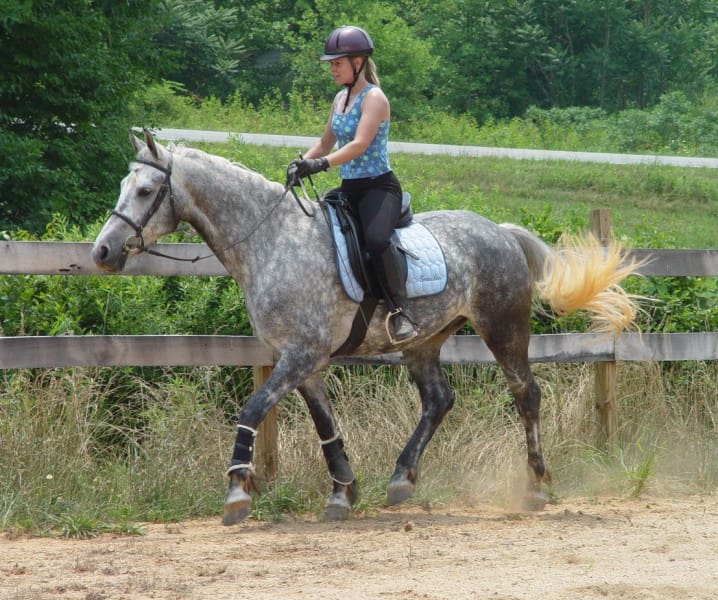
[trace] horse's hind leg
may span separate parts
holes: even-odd
[[[409,371],[420,392],[422,411],[418,425],[397,460],[396,466],[387,488],[387,504],[391,506],[400,503],[412,495],[418,474],[418,463],[423,452],[444,417],[453,405],[454,396],[443,374],[439,360],[440,343],[427,347],[405,351],[404,356]]]
[[[524,508],[531,510],[543,510],[548,498],[541,488],[542,481],[550,482],[550,474],[545,466],[541,447],[540,432],[540,411],[541,393],[529,365],[528,354],[529,333],[527,324],[524,328],[512,325],[505,325],[498,331],[480,331],[505,375],[525,430],[528,457],[527,470],[529,479],[527,493],[523,499]]]
[[[304,381],[297,389],[305,401],[318,433],[330,476],[333,482],[333,490],[325,506],[325,517],[331,520],[343,520],[349,517],[351,509],[357,498],[356,482],[346,454],[344,450],[343,441],[338,433],[336,423],[322,378],[317,374]]]

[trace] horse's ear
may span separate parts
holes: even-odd
[[[155,142],[154,138],[152,134],[147,128],[142,128],[145,136],[145,141],[151,153],[156,160],[159,160],[159,153],[157,148]]]
[[[132,145],[134,149],[137,155],[146,145],[138,138],[130,128],[129,133],[129,138]]]

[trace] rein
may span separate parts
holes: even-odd
[[[176,213],[175,202],[171,181],[172,167],[172,154],[170,154],[167,168],[155,162],[134,158],[133,162],[145,164],[165,173],[165,178],[152,204],[138,225],[131,218],[114,209],[110,211],[110,216],[114,215],[126,222],[134,230],[135,235],[127,238],[122,250],[127,254],[138,254],[144,251],[152,255],[177,261],[194,263],[215,256],[215,253],[202,256],[198,255],[193,258],[184,258],[172,256],[152,249],[145,246],[142,232],[154,214],[158,211],[168,192],[175,228],[179,220]],[[290,190],[305,215],[309,217],[315,217],[315,211],[313,206],[311,212],[306,209],[291,184],[287,184],[282,195],[272,207],[257,223],[249,232],[240,239],[221,249],[225,251],[249,239],[257,230],[271,215]],[[302,188],[306,198],[306,193],[302,184]]]

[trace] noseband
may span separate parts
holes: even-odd
[[[118,217],[127,223],[134,230],[135,235],[127,238],[123,247],[123,251],[127,254],[137,254],[145,251],[155,254],[145,246],[142,233],[152,216],[157,212],[168,193],[173,216],[176,224],[177,222],[174,199],[171,182],[172,164],[172,156],[170,153],[169,158],[168,166],[165,167],[157,163],[140,159],[134,159],[133,162],[141,163],[152,167],[165,173],[165,178],[161,186],[156,195],[152,204],[143,217],[138,225],[131,218],[113,209],[110,214]]]

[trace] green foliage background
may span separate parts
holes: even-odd
[[[325,36],[340,24],[353,23],[365,27],[373,37],[382,84],[392,101],[395,139],[452,143],[509,145],[502,125],[518,118],[517,128],[534,127],[530,146],[549,148],[566,143],[603,151],[715,154],[716,98],[717,4],[715,0],[570,2],[566,0],[396,0],[348,0],[338,3],[327,0],[213,0],[130,0],[118,3],[95,0],[0,0],[0,231],[24,229],[39,235],[55,213],[65,214],[71,224],[85,226],[100,215],[123,173],[124,133],[132,125],[170,125],[174,120],[168,110],[176,100],[214,108],[218,111],[283,115],[281,128],[263,129],[263,118],[247,122],[243,130],[317,135],[335,90],[325,68],[317,62]],[[552,133],[568,124],[575,134],[565,142]],[[169,93],[148,96],[150,82]],[[220,121],[211,118],[206,127],[221,127]]]
[[[344,23],[360,24],[372,34],[383,87],[393,102],[393,140],[545,149],[714,156],[718,153],[718,33],[716,0],[579,1],[555,0],[344,0],[244,0],[125,0],[0,0],[0,229],[6,239],[89,240],[96,235],[130,157],[126,129],[138,125],[311,135],[320,133],[335,89],[317,59],[327,32]],[[130,520],[171,520],[218,512],[224,480],[218,477],[232,433],[231,418],[252,386],[248,372],[235,369],[3,370],[0,400],[0,525],[82,537],[108,530],[135,532]],[[495,220],[521,223],[553,243],[561,233],[585,229],[590,208],[611,208],[616,236],[630,247],[715,247],[717,175],[710,170],[395,155],[392,162],[417,209],[468,208]],[[251,334],[240,291],[229,278],[4,276],[0,278],[0,333],[7,335],[116,334]],[[659,453],[689,475],[702,490],[715,485],[715,368],[683,364],[652,367],[664,372],[622,379],[639,387],[621,395],[631,430],[622,431],[621,466],[643,473]],[[628,290],[651,298],[639,320],[643,331],[715,331],[718,327],[716,278],[630,278]],[[507,391],[491,368],[471,373],[458,395],[456,424],[473,424],[477,413],[512,428]],[[379,414],[379,408],[407,406],[406,424],[415,422],[411,399],[392,403],[409,385],[393,373],[357,374],[372,393],[356,396],[357,382],[344,371],[329,376],[341,415],[352,399],[378,402],[376,410],[357,405],[356,415]],[[586,473],[583,419],[566,417],[565,397],[544,407],[557,426],[546,428],[548,451],[568,458],[559,469]],[[259,516],[306,508],[307,456],[288,465],[284,482],[255,506]],[[235,142],[204,148],[243,163],[278,181],[297,148],[254,148]],[[436,461],[437,489],[450,489],[443,480],[456,448],[482,441],[472,456],[510,456],[512,451],[484,452],[499,436],[481,420],[477,429],[461,434]],[[369,507],[381,503],[383,449],[372,431],[363,448],[368,459],[360,468]],[[309,446],[315,435],[297,403],[290,401],[285,423],[305,437],[286,446],[284,459]],[[576,316],[566,319],[534,318],[534,333],[581,330],[586,324]],[[670,392],[656,410],[656,394],[644,393],[658,380]],[[685,460],[656,431],[678,432],[674,446],[689,453]],[[586,390],[566,373],[555,384],[573,390]],[[610,465],[614,459],[591,448],[592,460]],[[325,190],[336,183],[328,174],[320,180]],[[173,239],[190,240],[193,232],[182,231]],[[325,479],[311,492],[320,499]],[[489,392],[477,393],[476,376]],[[658,440],[642,451],[644,437]],[[635,452],[637,466],[624,458]],[[641,475],[638,494],[649,475]]]
[[[605,208],[611,209],[614,234],[628,247],[668,248],[683,247],[705,248],[713,246],[718,217],[713,209],[718,198],[717,173],[711,169],[685,169],[652,165],[628,166],[552,161],[518,161],[507,159],[429,156],[395,154],[391,160],[406,189],[412,193],[414,210],[469,209],[497,221],[520,223],[553,244],[562,234],[586,231],[590,209]],[[5,335],[128,334],[251,334],[240,290],[229,277],[110,277],[4,276],[0,278],[0,297],[3,307],[0,324]],[[718,296],[715,278],[665,277],[633,278],[624,284],[629,291],[655,300],[646,302],[638,323],[643,331],[718,331]],[[199,144],[203,149],[249,166],[275,180],[282,180],[285,166],[298,149],[249,146],[235,141],[227,144]],[[57,215],[40,238],[49,240],[78,241],[95,238],[102,220],[85,230],[69,224],[65,217]],[[560,320],[534,316],[533,332],[546,333],[583,330],[587,326],[580,314]],[[335,172],[316,178],[320,189],[329,189],[337,184]],[[185,229],[168,239],[178,241],[200,241]],[[32,235],[22,234],[15,239],[33,239]]]
[[[56,212],[63,212],[73,223],[85,223],[95,219],[104,205],[103,199],[109,190],[116,189],[118,168],[123,161],[123,133],[127,128],[126,101],[140,85],[149,81],[154,54],[142,44],[143,32],[140,17],[147,16],[143,2],[102,3],[40,0],[23,2],[3,2],[0,8],[0,191],[0,230],[21,227],[37,232],[42,230]],[[136,69],[137,63],[146,65],[145,69]]]

